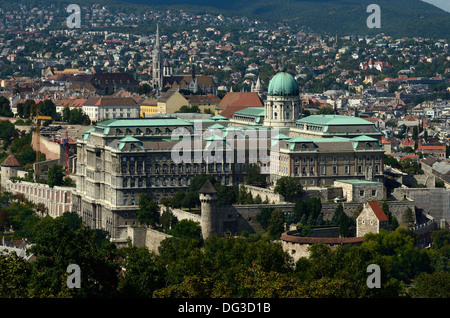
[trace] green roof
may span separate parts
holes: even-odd
[[[298,84],[294,77],[290,74],[286,72],[285,68],[281,68],[279,72],[270,80],[268,88],[268,96],[294,96],[299,95],[299,89]]]
[[[94,126],[93,128],[91,128],[85,131],[82,136],[83,140],[85,140],[91,135],[89,134],[95,130]]]
[[[365,126],[373,125],[372,123],[364,119],[358,117],[339,115],[312,115],[305,117],[296,121],[298,123],[312,124],[323,125],[335,125],[333,126],[342,125],[367,125]]]
[[[140,140],[135,138],[131,136],[127,136],[119,140],[119,142],[140,142]]]
[[[210,126],[206,129],[220,129],[224,128],[224,126],[220,124],[216,123],[218,124],[215,124],[211,126]]]
[[[275,136],[271,137],[271,139],[276,139],[283,140],[292,139],[292,138],[284,134],[281,133]]]
[[[227,120],[229,119],[225,117],[220,115],[216,115],[210,118],[212,120]]]
[[[236,111],[234,115],[239,114],[237,115],[255,116],[264,116],[265,111],[264,108],[265,107],[248,107],[239,111]]]
[[[364,135],[363,135],[350,139],[353,141],[367,142],[372,141],[379,141],[375,138],[374,138]]]
[[[120,127],[155,126],[180,126],[193,125],[187,121],[183,120],[179,118],[137,118],[135,119],[114,119],[102,122],[96,125],[102,127]]]
[[[294,138],[289,139],[286,141],[292,143],[305,142],[314,142],[310,139],[309,139],[302,137],[296,137]]]

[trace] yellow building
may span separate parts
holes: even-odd
[[[194,106],[198,106],[198,107],[202,113],[205,113],[205,110],[209,110],[212,114],[216,114],[216,107],[219,103],[222,100],[216,95],[184,95],[188,102],[190,107]]]
[[[182,106],[188,106],[189,104],[188,100],[181,94],[180,94],[178,90],[174,89],[169,89],[168,91],[163,94],[161,98],[157,100],[157,113],[164,113],[162,114],[170,113],[174,113],[179,110]]]
[[[157,99],[155,98],[147,98],[141,103],[140,108],[140,117],[145,119],[146,115],[152,115],[157,113]]]

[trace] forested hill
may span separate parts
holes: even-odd
[[[153,6],[165,5],[178,7],[182,6],[201,6],[202,10],[219,9],[226,13],[254,17],[273,22],[280,21],[292,22],[294,24],[306,26],[317,32],[333,34],[348,35],[354,34],[359,35],[382,33],[396,37],[405,37],[418,36],[434,38],[450,38],[450,14],[432,5],[419,0],[369,0],[240,0],[164,0],[121,0],[127,2],[145,4]],[[381,9],[381,29],[368,29],[366,22],[368,17],[367,8],[372,3],[378,4]]]

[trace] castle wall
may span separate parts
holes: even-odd
[[[286,202],[283,196],[274,192],[274,191],[269,189],[258,187],[248,185],[244,185],[248,192],[251,193],[253,198],[255,198],[258,194],[264,202],[265,201],[267,197],[268,201],[268,202],[277,204]]]
[[[42,136],[40,136],[40,152],[46,155],[46,160],[60,160],[64,159],[64,152],[60,144],[49,140],[46,138]],[[37,146],[36,139],[36,135],[37,134],[33,133],[32,138],[32,143],[31,141],[32,148],[36,150]]]
[[[26,182],[14,182],[9,180],[4,184],[5,190],[14,194],[23,194],[25,198],[35,204],[43,203],[48,210],[48,214],[53,217],[59,217],[65,212],[72,212],[72,200],[71,202],[73,188],[69,187],[62,187],[56,186],[52,188],[45,184]]]

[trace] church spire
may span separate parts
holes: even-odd
[[[155,47],[159,48],[160,46],[160,42],[159,27],[159,22],[157,23],[156,38]]]
[[[154,48],[152,54],[152,85],[154,89],[156,89],[157,93],[159,94],[163,86],[162,73],[162,57],[162,51],[160,47],[159,22],[158,24],[157,22],[157,26],[155,42]]]

